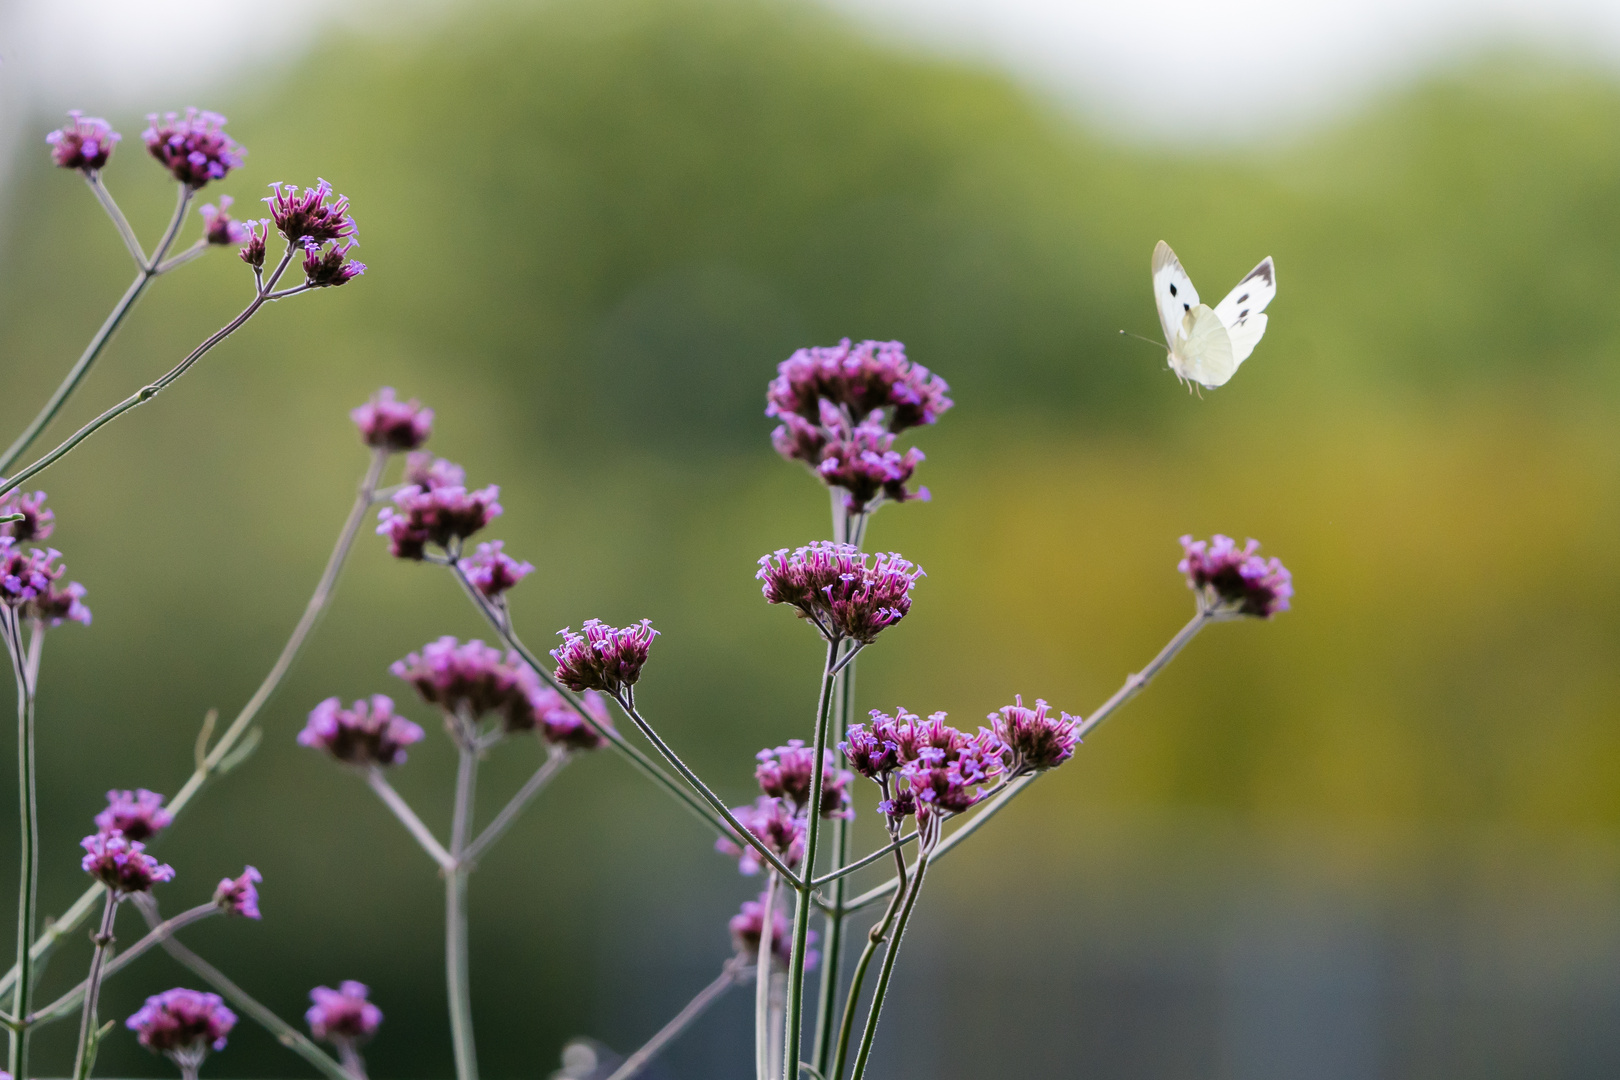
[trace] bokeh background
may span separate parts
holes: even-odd
[[[1068,764],[936,871],[905,950],[874,1069],[886,1077],[1371,1078],[1611,1077],[1620,1072],[1620,437],[1620,81],[1602,57],[1506,40],[1443,54],[1269,135],[1225,125],[1220,83],[1153,117],[1058,91],[1014,65],[925,48],[846,12],[772,0],[566,0],[541,6],[468,3],[320,22],[304,7],[256,11],[279,47],[223,69],[192,24],[151,107],[214,106],[252,153],[219,190],[250,207],[269,181],[327,178],[352,198],[370,270],[358,284],[270,309],[157,402],[102,433],[45,476],[72,576],[88,585],[96,624],[51,633],[40,710],[46,913],[79,895],[78,843],[109,786],[179,787],[205,710],[239,708],[298,617],[365,464],[345,411],[387,383],[438,410],[434,448],[503,490],[496,536],[541,569],[514,594],[518,627],[537,646],[565,623],[650,617],[663,632],[638,695],[666,734],[728,798],[749,797],[753,751],[807,731],[821,649],[803,624],[761,602],[751,573],[760,553],[828,535],[826,494],[769,448],[761,394],[777,363],[800,345],[892,337],[950,381],[958,406],[918,438],[933,502],[883,509],[869,535],[927,568],[912,616],[861,659],[860,706],[945,710],[967,724],[1020,693],[1089,712],[1190,615],[1176,563],[1180,533],[1255,535],[1296,572],[1296,609],[1272,623],[1216,627]],[[447,1076],[438,877],[362,784],[292,742],[308,708],[327,695],[404,694],[386,665],[431,638],[483,630],[442,573],[393,562],[365,535],[319,634],[263,718],[263,747],[162,840],[171,910],[200,901],[246,861],[263,870],[263,923],[210,921],[186,939],[289,1018],[314,984],[361,978],[389,1016],[369,1058],[378,1077]],[[729,951],[724,921],[752,891],[693,821],[606,754],[572,766],[484,864],[472,887],[475,1003],[486,1075],[546,1077],[572,1035],[630,1051],[713,976]],[[50,168],[41,139],[70,104],[110,115],[126,138],[106,177],[145,236],[165,221],[173,193],[137,141],[147,101],[69,98],[25,56],[8,67],[10,152],[0,213],[0,430],[31,416],[128,280],[127,257],[82,184]],[[1214,298],[1268,253],[1282,283],[1267,338],[1230,386],[1198,398],[1180,390],[1157,351],[1116,332],[1156,333],[1146,264],[1163,237]],[[61,433],[169,365],[242,303],[248,272],[220,252],[154,287],[55,431]],[[738,992],[670,1050],[652,1077],[748,1076],[748,1004]],[[452,754],[433,736],[396,778],[435,827],[446,825]],[[218,1076],[305,1076],[304,1065],[248,1024],[208,1069]],[[108,986],[108,1016],[189,977],[159,954]],[[482,792],[487,813],[539,760],[526,741],[493,753]],[[122,1032],[102,1052],[104,1075],[167,1075]],[[82,934],[45,972],[47,991],[75,980],[90,949]],[[66,1069],[73,1034],[64,1024],[39,1040],[42,1068]]]

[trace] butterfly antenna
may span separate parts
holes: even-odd
[[[1118,332],[1122,335],[1142,341],[1159,348],[1163,348],[1162,343],[1135,333],[1123,329]]]

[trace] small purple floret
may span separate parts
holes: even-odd
[[[1276,558],[1264,559],[1257,554],[1259,543],[1251,538],[1241,550],[1230,537],[1216,534],[1210,542],[1196,541],[1189,535],[1180,538],[1185,557],[1177,565],[1197,595],[1200,610],[1223,616],[1248,616],[1267,618],[1288,609],[1293,590],[1291,574]]]
[[[121,832],[128,840],[144,842],[154,836],[172,823],[172,815],[163,806],[165,796],[143,788],[134,791],[113,789],[107,792],[108,807],[94,817],[95,824],[101,832]]]
[[[495,600],[536,569],[528,561],[520,562],[505,554],[501,540],[478,544],[475,554],[460,560],[460,565],[469,582],[487,599]]]
[[[814,752],[800,740],[790,740],[787,745],[760,751],[756,756],[759,762],[755,772],[755,777],[765,795],[787,799],[801,814],[808,803],[813,775]],[[849,788],[854,775],[847,770],[838,770],[834,751],[829,749],[824,752],[821,798],[819,802],[819,812],[823,818],[853,818]]]
[[[0,526],[0,536],[9,536],[20,542],[39,542],[49,538],[54,529],[55,513],[45,506],[47,496],[42,490],[26,494],[19,491],[14,491],[0,500],[0,517],[22,514],[22,520],[7,522]]]
[[[393,387],[383,387],[364,404],[350,411],[350,417],[357,427],[365,445],[395,453],[417,450],[431,435],[434,411],[424,406],[415,398],[405,401],[397,400]]]
[[[1048,702],[1038,698],[1034,709],[1023,706],[1021,695],[1015,695],[1015,704],[1006,706],[988,716],[995,734],[1004,747],[1003,760],[1010,775],[1056,767],[1071,758],[1079,740],[1078,729],[1081,719],[1062,712],[1057,718],[1048,714]]]
[[[911,608],[911,590],[924,571],[895,553],[868,555],[851,545],[817,542],[790,553],[785,548],[760,559],[757,575],[768,603],[788,603],[820,630],[828,640],[847,638],[868,645],[882,630],[901,620]]]
[[[79,170],[89,173],[104,167],[121,137],[104,119],[86,116],[78,110],[70,110],[70,124],[47,135],[46,140],[52,147],[52,160],[58,167]]]
[[[566,628],[558,633],[564,638],[563,645],[549,653],[558,665],[555,675],[558,681],[574,691],[598,690],[612,697],[618,697],[637,682],[657,631],[652,628],[648,619],[624,628],[616,628],[590,618],[578,633]]]
[[[198,190],[211,181],[222,179],[232,170],[241,167],[246,152],[222,129],[227,119],[220,114],[188,108],[183,117],[174,113],[148,115],[149,126],[142,134],[149,151],[178,181]]]
[[[245,244],[239,251],[239,258],[257,271],[263,268],[266,256],[266,247],[270,225],[269,219],[260,219],[245,223]]]
[[[332,186],[322,178],[315,186],[302,191],[295,185],[276,183],[270,185],[274,194],[264,200],[269,206],[272,220],[285,239],[291,242],[320,245],[330,241],[344,240],[356,236],[356,225],[349,213],[349,202],[346,196],[334,195]]]
[[[402,764],[407,758],[406,747],[425,737],[421,727],[403,717],[395,715],[393,702],[386,695],[372,695],[369,704],[361,699],[345,710],[337,697],[327,698],[310,712],[306,726],[296,737],[300,745],[325,751],[338,761],[355,766],[391,766]]]
[[[337,991],[323,985],[309,991],[313,1005],[306,1011],[305,1018],[314,1038],[341,1046],[356,1047],[367,1041],[373,1036],[383,1020],[383,1014],[377,1006],[367,1000],[369,992],[367,985],[351,980],[344,980]]]
[[[789,809],[783,800],[761,795],[753,804],[733,808],[732,813],[743,827],[761,841],[791,869],[797,866],[804,854],[806,820]],[[754,847],[733,836],[718,838],[715,843],[716,851],[729,856],[739,857],[739,872],[749,876],[757,874],[763,864],[761,857]]]
[[[119,896],[149,891],[154,884],[169,881],[174,877],[174,869],[145,854],[144,844],[127,839],[121,832],[97,832],[80,843],[87,853],[80,862],[83,870]]]
[[[763,892],[757,900],[744,901],[739,912],[728,921],[735,952],[756,964],[764,921],[764,904],[766,896]],[[772,931],[771,955],[774,963],[784,971],[790,962],[792,946],[790,904],[783,896],[778,896],[773,903],[771,915]],[[819,960],[819,952],[808,948],[804,961],[807,970],[814,970]],[[812,930],[807,933],[807,945],[813,945],[819,936]]]
[[[263,880],[260,874],[253,866],[246,866],[243,873],[235,879],[227,878],[220,880],[212,901],[222,908],[225,913],[237,915],[256,920],[262,918],[258,905],[258,892],[255,885]]]
[[[305,255],[302,265],[306,278],[306,284],[312,287],[331,287],[340,286],[363,274],[367,268],[365,264],[349,258],[349,252],[359,244],[353,239],[340,244],[335,242],[322,246],[307,241],[305,245]]]
[[[195,1066],[209,1050],[223,1050],[237,1018],[217,994],[176,988],[147,998],[142,1008],[127,1020],[126,1026],[137,1033],[139,1043],[149,1049]]]

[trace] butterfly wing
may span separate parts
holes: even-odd
[[[1167,345],[1174,353],[1186,314],[1199,304],[1199,297],[1188,276],[1167,243],[1160,241],[1154,251],[1152,261],[1152,276],[1155,300]]]
[[[1262,312],[1276,295],[1275,271],[1272,259],[1268,256],[1258,265],[1215,307],[1214,312],[1228,332],[1233,348],[1234,369],[1250,355],[1266,330],[1267,318]]]
[[[1197,305],[1184,315],[1179,340],[1170,355],[1171,368],[1181,377],[1211,388],[1225,384],[1237,370],[1232,338],[1218,316],[1206,305]]]

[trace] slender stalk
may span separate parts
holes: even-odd
[[[194,244],[177,254],[158,263],[154,269],[154,275],[162,275],[175,269],[206,254],[210,246],[208,239],[199,239]]]
[[[38,664],[23,645],[20,620],[17,609],[8,605],[0,608],[0,623],[13,664],[18,696],[18,740],[20,852],[19,897],[17,932],[17,967],[20,975],[15,984],[12,1013],[20,1020],[29,1016],[34,977],[31,949],[37,915],[38,834],[35,748],[35,678]],[[27,1077],[27,1027],[12,1031],[9,1044],[8,1069],[14,1077]]]
[[[893,930],[893,937],[887,949],[869,1008],[860,1046],[853,1067],[851,1080],[862,1080],[869,1058],[883,1003],[887,993],[904,932],[915,906],[929,862],[929,852],[925,849],[919,856],[917,867]]]
[[[552,750],[546,760],[492,821],[468,846],[461,860],[471,869],[475,867],[478,857],[494,843],[508,829],[530,802],[572,758],[565,750]]]
[[[581,698],[557,680],[515,633],[499,607],[493,604],[471,585],[458,563],[452,560],[447,565],[468,597],[497,632],[508,647],[518,654],[527,666],[571,705],[591,728],[608,741],[612,749],[628,761],[634,768],[678,800],[682,805],[721,837],[732,839],[739,837],[759,850],[762,857],[781,872],[787,869],[773,853],[763,850],[755,838],[738,824],[728,809],[720,802],[718,812],[666,772],[610,725],[599,724],[585,708]]]
[[[918,833],[914,831],[891,840],[889,844],[877,849],[855,861],[841,866],[815,879],[810,883],[813,888],[819,888],[825,885],[836,882],[880,860],[884,857],[917,839]],[[825,906],[835,910],[837,905],[828,901]]]
[[[345,1070],[354,1080],[368,1080],[363,1058],[352,1041],[344,1040],[339,1046],[340,1059]]]
[[[176,818],[227,758],[286,675],[329,603],[342,567],[372,502],[389,455],[379,451],[374,457],[320,579],[299,622],[269,673],[199,766],[167,807]],[[29,953],[35,962],[44,958],[62,937],[76,930],[92,912],[104,889],[97,883],[89,888],[53,923],[38,937]],[[19,969],[15,964],[0,979],[0,994],[15,985]]]
[[[443,870],[449,871],[455,868],[456,860],[439,842],[408,804],[386,780],[380,767],[373,765],[365,772],[367,783],[425,850]]]
[[[771,1037],[774,1026],[770,1017],[770,989],[773,960],[774,928],[774,904],[779,890],[777,873],[769,872],[762,907],[762,922],[756,954],[755,1011],[756,1080],[774,1080],[776,1070],[771,1053]]]
[[[783,1080],[798,1080],[803,1016],[804,969],[812,904],[809,880],[813,878],[818,849],[821,819],[820,808],[833,690],[840,659],[840,641],[829,641],[815,720],[804,859],[804,882],[796,887],[797,897],[786,990]]]
[[[107,950],[113,941],[113,927],[119,900],[118,894],[108,891],[100,928],[93,940],[95,946],[83,997],[83,1006],[72,1080],[85,1080],[88,1071],[91,1034],[97,1025],[97,1008]]]
[[[292,245],[288,249],[265,291],[259,291],[245,309],[223,327],[208,337],[171,370],[90,421],[57,447],[15,475],[0,483],[0,495],[4,495],[55,463],[100,429],[125,413],[152,399],[183,375],[206,353],[241,327],[270,299],[269,289],[284,271],[292,256]]]
[[[838,1034],[838,1041],[831,1072],[823,1074],[830,1080],[838,1080],[842,1077],[860,994],[866,973],[875,954],[887,939],[888,932],[898,911],[903,891],[896,890],[883,917],[868,933],[868,939],[852,975]],[[903,857],[897,856],[898,872],[903,876],[906,871]]]
[[[737,982],[741,969],[736,957],[724,966],[720,975],[699,993],[673,1018],[639,1049],[632,1054],[614,1071],[608,1076],[606,1080],[631,1080],[669,1043],[700,1017],[716,1001]]]
[[[103,983],[138,958],[185,926],[211,916],[222,914],[222,908],[211,902],[192,908],[157,925],[128,949],[118,952],[107,961],[101,975]],[[66,1017],[76,1005],[83,1001],[88,985],[87,979],[46,1006],[37,1010],[28,1020],[30,1026],[40,1026]]]
[[[477,1080],[477,1068],[468,977],[467,870],[461,863],[470,833],[478,758],[476,750],[463,739],[460,749],[450,853],[453,865],[446,876],[446,967],[452,1041],[458,1080]]]
[[[131,247],[140,271],[99,328],[78,360],[41,410],[0,458],[0,474],[5,474],[56,416],[84,379],[104,348],[157,273],[149,267],[163,258],[183,222],[190,195],[187,185],[181,185],[180,195],[174,215],[149,265],[137,242]],[[109,210],[129,246],[132,236],[127,223],[98,178],[87,178],[97,197]]]
[[[218,970],[172,936],[165,936],[159,941],[166,952],[209,984],[239,1010],[261,1025],[284,1046],[300,1056],[330,1080],[353,1080],[340,1063],[324,1052],[307,1037],[287,1023]],[[135,897],[135,903],[150,927],[156,928],[161,922],[157,906],[148,894]]]

